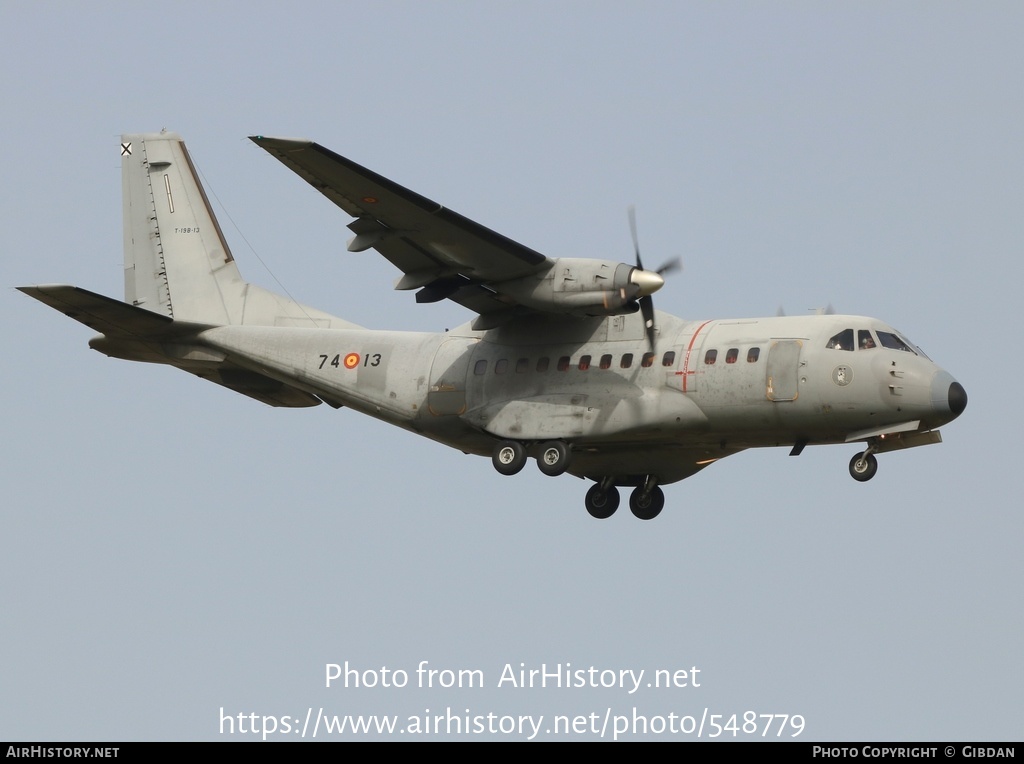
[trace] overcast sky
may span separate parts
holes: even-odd
[[[0,740],[223,740],[221,717],[381,714],[542,715],[605,715],[802,714],[802,740],[1020,740],[1023,678],[1021,507],[1014,482],[1022,416],[1017,325],[1024,239],[1024,11],[1018,3],[511,3],[28,3],[0,2],[0,72],[5,130],[0,238],[5,405],[0,410],[3,555],[0,559]],[[657,308],[691,319],[801,313],[830,303],[840,312],[875,316],[898,327],[965,386],[971,403],[938,445],[882,456],[875,480],[859,485],[846,472],[856,446],[746,451],[666,490],[666,511],[649,523],[622,511],[601,523],[583,510],[584,480],[544,477],[531,465],[515,478],[501,478],[488,463],[343,409],[277,410],[172,369],[107,359],[86,346],[93,332],[13,290],[16,285],[63,282],[123,296],[119,134],[168,128],[183,133],[245,277],[368,327],[440,332],[473,317],[453,302],[422,306],[390,287],[398,271],[374,252],[346,253],[348,217],[245,138],[253,133],[308,137],[547,255],[632,259],[626,206],[636,204],[645,263],[680,255],[686,265],[656,297]],[[505,664],[646,671],[642,689],[498,687]],[[409,671],[407,688],[325,688],[325,664]],[[479,669],[483,688],[414,689],[421,660],[438,669]],[[697,667],[700,687],[647,688],[652,672]],[[518,732],[457,736],[524,739]],[[592,736],[540,732],[541,740]]]

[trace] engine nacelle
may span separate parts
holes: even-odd
[[[663,285],[664,281],[659,273],[642,270],[632,265],[602,260],[578,258],[560,258],[545,272],[514,281],[502,282],[499,290],[525,306],[546,312],[567,313],[584,316],[616,315],[635,312],[638,308],[637,298],[651,294]]]

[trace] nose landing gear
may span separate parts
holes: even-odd
[[[851,460],[849,466],[849,470],[852,477],[856,480],[861,482],[865,482],[871,479],[876,474],[878,467],[877,459],[871,452],[870,447],[863,452],[856,454]]]

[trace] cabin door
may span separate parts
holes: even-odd
[[[802,345],[801,340],[772,340],[768,356],[766,375],[766,396],[768,400],[780,402],[797,400],[798,395],[799,370],[801,365],[800,356]]]
[[[435,416],[458,416],[466,411],[466,381],[469,361],[473,345],[462,340],[445,340],[438,349],[433,360],[430,375],[430,385],[427,397],[428,410]]]

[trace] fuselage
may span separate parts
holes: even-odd
[[[836,315],[688,321],[660,313],[655,348],[649,348],[638,314],[565,322],[532,317],[484,332],[464,326],[444,334],[219,326],[200,335],[204,342],[225,352],[236,363],[467,452],[490,455],[496,441],[508,439],[530,443],[556,439],[572,444],[574,475],[654,473],[662,484],[684,478],[720,457],[751,447],[837,443],[871,437],[897,425],[916,432],[932,430],[958,416],[967,400],[960,385],[899,333],[875,318]]]

